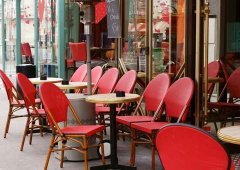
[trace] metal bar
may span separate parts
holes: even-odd
[[[20,4],[21,4],[21,0],[16,0],[16,65],[22,64],[21,63],[21,16],[20,18],[21,13],[21,9]]]
[[[36,66],[36,75],[38,78],[38,47],[39,35],[39,31],[38,27],[39,29],[38,16],[38,0],[35,0],[34,5],[34,48],[35,46],[34,51],[34,61],[35,59],[34,63]]]
[[[207,112],[208,94],[208,47],[209,27],[209,4],[208,0],[205,0],[203,12],[204,14],[204,114],[205,118],[207,116]],[[204,124],[206,123],[205,121]]]
[[[65,28],[65,11],[65,1],[59,0],[58,1],[58,19],[57,17],[58,23],[58,61],[58,77],[64,78],[66,77],[65,72]]]
[[[196,88],[195,93],[196,97],[195,104],[195,125],[199,127],[200,115],[200,99],[202,98],[200,92],[200,85],[198,84],[202,83],[200,81],[200,39],[201,15],[201,0],[196,0],[196,51],[195,56],[196,54],[195,69],[195,86]]]
[[[91,41],[90,36],[91,38],[90,32],[92,31],[91,28],[91,23],[87,23],[83,26],[85,27],[84,29],[85,35],[86,33],[87,53],[87,85],[88,95],[91,95],[92,93],[92,88],[91,83],[92,85],[91,76],[91,55],[90,50],[91,46],[90,48]]]
[[[2,17],[1,15],[2,19],[2,30],[1,28],[2,32],[2,65],[3,63],[2,67],[4,72],[5,72],[5,68],[6,62],[5,64],[6,59],[5,61],[6,57],[6,31],[5,22],[4,7],[5,2],[6,1],[2,0]]]
[[[148,49],[149,47],[148,60],[148,74],[147,78],[148,77],[147,83],[151,81],[153,74],[152,76],[153,72],[153,63],[152,46],[153,48],[152,44],[152,40],[153,36],[152,37],[153,27],[153,23],[152,25],[153,17],[153,0],[149,0],[148,3],[149,1],[148,9],[149,7],[148,12],[148,22],[151,22],[149,23],[148,24],[148,33],[147,31],[148,37]]]

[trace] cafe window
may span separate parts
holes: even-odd
[[[167,72],[177,74],[180,68],[183,66],[184,62],[185,50],[184,51],[185,43],[185,0],[153,0],[153,15],[152,26],[153,30],[151,31],[152,37],[152,61],[153,74],[158,74],[162,72]],[[146,72],[146,60],[145,49],[146,45],[145,36],[147,35],[146,30],[146,12],[147,0],[129,0],[127,5],[129,9],[127,17],[128,24],[125,28],[127,27],[127,31],[124,35],[123,60],[126,66],[130,69],[134,69],[140,72]]]

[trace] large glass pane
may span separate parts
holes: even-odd
[[[4,4],[5,10],[4,8],[5,20],[5,31],[6,37],[5,41],[6,45],[6,54],[5,58],[6,64],[6,73],[9,74],[14,74],[16,69],[15,70],[16,65],[15,54],[16,34],[16,5],[15,0],[10,0],[6,3]]]
[[[153,15],[152,26],[153,30],[151,30],[152,36],[152,59],[153,76],[162,72],[167,72],[177,74],[179,70],[184,63],[184,58],[185,50],[184,52],[185,40],[185,0],[153,0]],[[146,58],[145,51],[146,43],[145,39],[147,34],[146,31],[146,12],[147,0],[129,0],[125,7],[125,9],[127,4],[128,13],[124,15],[126,16],[125,20],[129,24],[125,28],[125,32],[124,39],[123,56],[122,58],[126,66],[130,69],[134,69],[140,72],[146,72]]]
[[[40,74],[46,74],[49,76],[56,77],[57,75],[57,66],[56,47],[57,47],[55,35],[56,35],[56,30],[57,26],[56,19],[56,0],[46,0],[44,1],[39,1],[38,5],[39,17],[39,56]]]
[[[154,0],[153,3],[153,32],[152,30],[153,36],[153,73],[156,74],[163,72],[167,72],[176,74],[184,62],[184,55],[185,33],[185,0]]]
[[[127,29],[126,30],[127,34],[126,32],[124,39],[125,40],[123,50],[123,57],[122,57],[125,64],[129,69],[133,69],[139,71],[145,72],[145,57],[144,50],[141,49],[146,46],[145,43],[145,38],[146,32],[145,32],[146,10],[146,0],[129,0],[127,6],[129,10],[128,9],[127,19],[128,25],[125,25]]]

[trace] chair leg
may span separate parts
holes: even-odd
[[[39,119],[38,117],[39,123],[39,127],[41,136],[43,137],[43,124],[42,117],[40,117]]]
[[[151,151],[152,155],[152,170],[155,170],[155,146],[153,144],[151,147],[152,153]]]
[[[26,136],[29,129],[30,118],[28,115],[27,120],[27,122],[26,123],[24,132],[21,145],[20,150],[21,151],[23,151],[23,149],[25,141]]]
[[[33,131],[35,124],[35,118],[33,117],[29,118],[33,120],[31,121],[30,119],[31,124],[30,133],[30,138],[29,142],[30,146],[32,143]]]
[[[44,170],[47,170],[48,165],[51,154],[53,150],[54,145],[54,141],[55,137],[56,136],[52,135],[51,143],[48,150],[47,157],[45,163]]]
[[[88,158],[87,143],[87,139],[85,136],[83,139],[83,150],[84,164],[84,170],[88,170]]]
[[[65,147],[64,141],[62,141],[61,155],[60,163],[60,167],[63,168],[64,155],[64,151]]]
[[[136,134],[135,130],[131,130],[131,151],[130,162],[130,166],[134,166],[135,164],[135,159],[136,145]]]
[[[5,139],[6,137],[7,132],[8,133],[10,125],[10,122],[12,114],[12,106],[9,106],[9,110],[6,124],[5,128],[4,137]]]
[[[105,158],[104,153],[104,149],[103,136],[103,132],[101,132],[100,135],[100,144],[102,156],[101,159],[102,159],[102,163],[105,164]]]

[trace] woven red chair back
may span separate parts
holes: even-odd
[[[86,44],[85,42],[75,43],[70,42],[69,45],[72,56],[72,59],[75,61],[86,61],[87,59],[87,49]]]
[[[19,85],[20,86],[23,93],[24,101],[25,101],[26,107],[30,107],[35,105],[35,100],[37,92],[36,89],[29,79],[23,74],[22,73],[18,73],[17,76],[17,81]]]
[[[54,126],[53,120],[57,123],[67,121],[67,115],[69,103],[69,101],[65,94],[55,85],[51,83],[45,83],[40,86],[40,95],[45,109],[47,113],[48,120],[51,126]]]
[[[107,70],[103,75],[98,82],[97,87],[97,92],[98,94],[111,93],[113,90],[115,86],[118,79],[119,73],[119,72],[117,68],[111,68]]]
[[[132,93],[133,90],[135,85],[136,81],[137,74],[135,70],[131,70],[127,72],[118,80],[118,81],[115,87],[115,90],[113,91],[123,91],[127,93]]]
[[[84,79],[87,73],[87,66],[88,65],[84,64],[82,65],[75,71],[70,79],[71,82],[82,82]]]
[[[230,169],[231,165],[231,160],[229,156],[223,146],[213,137],[208,133],[196,127],[188,125],[180,124],[173,124],[164,127],[160,129],[156,137],[156,147],[161,162],[164,169],[169,170],[188,170],[192,169],[197,170],[225,170]]]
[[[166,116],[180,119],[181,121],[185,121],[187,114],[189,111],[189,107],[194,90],[194,85],[193,80],[187,77],[183,77],[174,82],[169,88],[165,97],[164,100],[166,115]],[[187,108],[184,113],[182,113],[184,109],[184,108],[188,107]]]

